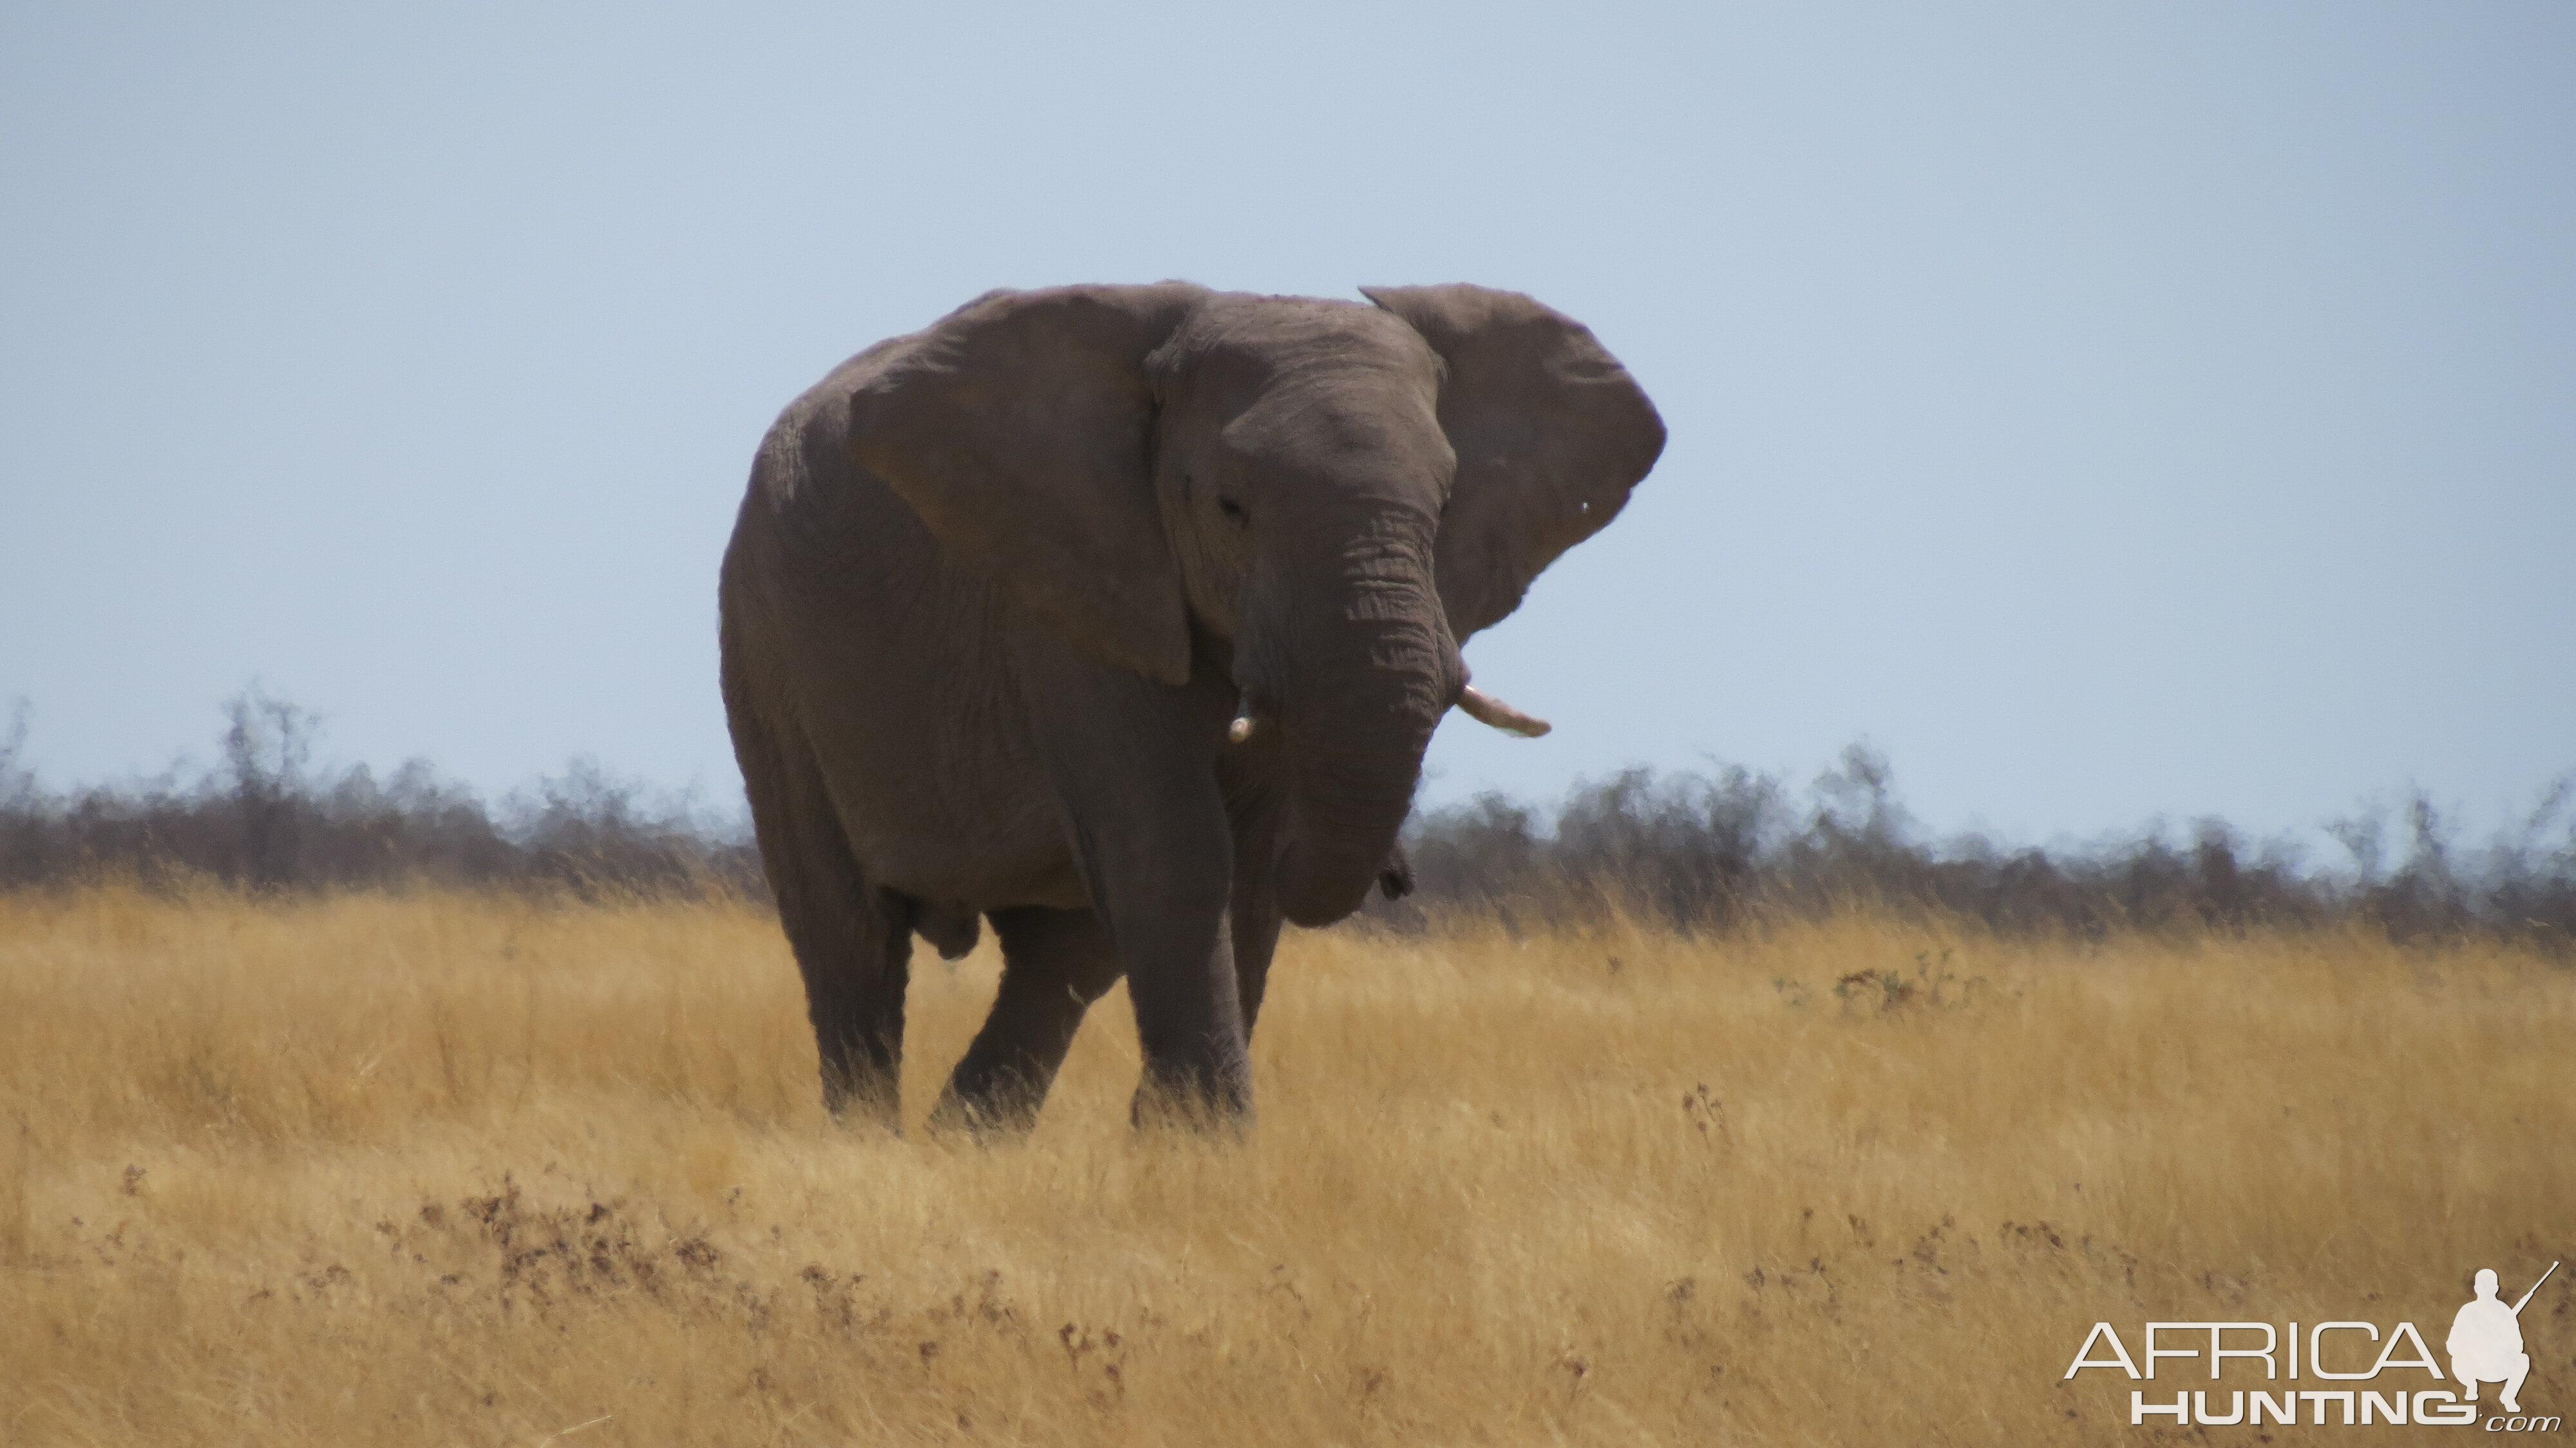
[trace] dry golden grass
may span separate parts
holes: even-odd
[[[548,908],[486,898],[357,896],[292,906],[104,891],[0,902],[0,1435],[9,1444],[1386,1443],[2054,1443],[2139,1441],[2116,1373],[2059,1380],[2091,1322],[2151,1319],[2415,1320],[2437,1344],[2473,1266],[2528,1271],[2576,1251],[2576,978],[2498,946],[2409,953],[2357,934],[2047,947],[1863,918],[1718,944],[1631,933],[1527,943],[1474,932],[1404,943],[1333,931],[1287,942],[1256,1051],[1263,1121],[1240,1147],[1130,1135],[1133,1034],[1122,995],[1102,1003],[1030,1143],[986,1152],[835,1130],[820,1115],[795,975],[771,920],[737,907]],[[990,999],[990,948],[957,969],[917,966],[907,1105],[917,1121]],[[2525,1406],[2576,1409],[2576,1273],[2564,1270],[2525,1314],[2536,1364]]]

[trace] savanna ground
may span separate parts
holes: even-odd
[[[1130,1133],[1134,1033],[1119,994],[1096,1011],[1032,1140],[993,1151],[834,1129],[819,1112],[797,982],[772,919],[745,905],[542,905],[500,896],[354,894],[292,904],[106,889],[0,897],[0,1435],[9,1444],[1454,1443],[2130,1443],[2177,1434],[2128,1424],[2129,1382],[2113,1370],[2060,1379],[2094,1321],[2112,1320],[2136,1353],[2144,1320],[2414,1321],[2437,1346],[2476,1266],[2498,1267],[2511,1295],[2576,1245],[2576,975],[2507,945],[2398,948],[2361,931],[2042,944],[1862,915],[1709,941],[1627,930],[1528,941],[1470,928],[1411,939],[1336,930],[1287,941],[1256,1047],[1262,1122],[1243,1145]],[[991,947],[956,968],[916,963],[906,1106],[917,1123],[991,995]],[[2564,1268],[2523,1315],[2535,1364],[2525,1408],[2576,1411],[2576,1272]],[[2259,1430],[2282,1442],[2340,1437],[2306,1426]],[[2194,1439],[2255,1441],[2255,1428],[2192,1429]]]

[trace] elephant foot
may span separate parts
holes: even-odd
[[[903,1134],[898,1087],[875,1072],[835,1072],[826,1070],[823,1082],[823,1105],[835,1124],[846,1128],[875,1128],[899,1137]]]
[[[906,1135],[901,1122],[893,1113],[869,1109],[831,1109],[827,1107],[832,1125],[847,1133],[880,1133],[897,1139]]]
[[[1154,1072],[1139,1087],[1131,1103],[1131,1128],[1140,1133],[1176,1132],[1217,1139],[1241,1139],[1249,1136],[1256,1121],[1248,1082],[1221,1077],[1212,1081],[1194,1072],[1175,1080]]]
[[[992,1100],[972,1101],[953,1092],[944,1094],[925,1124],[925,1133],[935,1141],[990,1147],[1014,1144],[1025,1140],[1035,1128],[1038,1114],[1037,1106]]]
[[[1218,1143],[1238,1143],[1250,1140],[1255,1126],[1253,1113],[1248,1109],[1232,1112],[1211,1110],[1204,1103],[1177,1101],[1167,1096],[1139,1093],[1131,1107],[1131,1133],[1140,1138],[1177,1136]]]

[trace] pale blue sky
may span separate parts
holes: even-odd
[[[713,575],[754,444],[774,411],[841,357],[993,286],[1184,277],[1225,288],[1349,296],[1357,284],[1467,280],[1526,290],[1590,323],[1658,399],[1673,442],[1623,520],[1546,575],[1519,616],[1470,649],[1479,680],[1560,726],[1547,741],[1506,740],[1453,717],[1434,747],[1433,801],[1494,785],[1539,798],[1632,761],[1689,768],[1711,755],[1806,777],[1855,737],[1886,750],[1918,815],[2036,838],[2216,812],[2260,833],[2311,824],[2412,780],[2474,811],[2499,811],[2576,764],[2576,15],[2562,2],[2048,4],[868,7],[10,5],[0,13],[0,697],[32,702],[32,757],[54,784],[157,768],[212,737],[216,702],[252,678],[329,716],[328,753],[385,765],[414,754],[496,789],[590,751],[616,768],[738,799],[713,673]]]

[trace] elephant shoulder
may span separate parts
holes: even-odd
[[[783,513],[805,499],[815,487],[833,482],[836,474],[848,470],[848,438],[851,397],[897,361],[912,337],[888,338],[846,360],[784,407],[764,436],[755,457],[750,484],[752,499],[766,503],[773,512]]]

